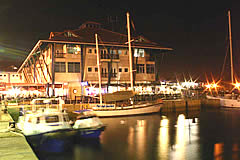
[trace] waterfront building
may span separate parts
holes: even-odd
[[[129,61],[128,46],[127,42],[128,38],[126,34],[111,31],[104,28],[100,23],[92,22],[86,22],[77,29],[73,30],[68,30],[61,32],[51,32],[49,38],[45,40],[39,40],[33,48],[17,72],[21,74],[25,83],[32,83],[45,84],[49,90],[48,94],[51,96],[66,96],[69,98],[74,99],[76,96],[94,94],[98,94],[98,71],[95,34],[98,34],[99,40],[99,49],[101,69],[100,68],[102,83],[102,92],[111,92],[115,88],[109,86],[113,86],[126,89],[130,84]],[[132,37],[132,47],[134,76],[134,81],[136,85],[147,84],[156,81],[157,65],[157,58],[160,53],[164,53],[173,49],[161,46],[149,40],[142,36]]]

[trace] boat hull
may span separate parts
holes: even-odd
[[[95,138],[99,138],[99,137],[104,130],[105,130],[105,126],[102,126],[94,128],[82,129],[76,129],[76,136],[79,138],[87,139],[86,138],[90,139]]]
[[[223,98],[219,97],[207,96],[207,99],[218,99],[220,101],[220,105],[221,107],[232,108],[240,108],[240,100],[235,99]]]
[[[220,98],[220,106],[224,107],[239,108],[240,108],[240,101],[235,99],[224,99]]]
[[[115,109],[100,109],[94,110],[93,108],[94,113],[99,117],[103,117],[126,116],[134,115],[149,114],[160,112],[160,110],[163,105],[163,103],[151,104],[150,102],[149,104],[135,105],[136,106],[126,107],[122,107],[124,108],[119,107]]]

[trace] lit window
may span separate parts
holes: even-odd
[[[70,54],[77,54],[77,52],[78,52],[80,48],[73,44],[68,44],[66,45],[67,53]]]
[[[144,57],[145,50],[143,49],[134,49],[134,57]]]

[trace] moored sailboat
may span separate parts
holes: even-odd
[[[207,96],[208,99],[218,99],[220,102],[220,106],[223,107],[240,108],[240,97],[233,94],[226,94],[222,97],[218,96],[216,97],[208,95]],[[232,46],[232,42],[231,25],[231,20],[230,11],[228,11],[229,28],[229,44],[230,54],[231,70],[231,84],[233,85],[237,85],[235,84],[234,83],[234,79],[233,62]],[[236,86],[234,87],[238,89],[240,87],[236,87]]]
[[[132,56],[130,30],[129,13],[127,13],[127,21],[128,37],[128,41],[129,61],[130,77],[131,87],[130,91],[118,91],[114,93],[109,93],[102,96],[104,96],[102,99],[101,89],[101,74],[99,54],[98,47],[98,43],[97,34],[95,35],[96,39],[97,62],[98,67],[99,83],[99,88],[100,104],[95,104],[92,108],[96,115],[100,117],[124,116],[155,113],[159,112],[163,104],[162,100],[161,99],[153,101],[149,101],[137,102],[134,101],[134,95],[133,88],[134,90],[133,81]],[[103,98],[105,103],[103,105],[102,100]]]

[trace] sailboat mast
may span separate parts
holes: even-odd
[[[128,37],[128,43],[129,57],[129,64],[130,76],[131,86],[131,90],[134,90],[133,83],[133,67],[132,69],[133,66],[132,61],[132,57],[131,44],[130,29],[129,14],[129,12],[127,12],[126,16],[127,14],[127,23]]]
[[[231,67],[231,77],[232,85],[234,83],[233,68],[233,64],[232,49],[232,40],[231,27],[231,23],[230,10],[228,11],[229,25],[229,34],[230,48],[230,53]]]
[[[100,62],[99,50],[98,45],[98,36],[99,35],[95,34],[96,48],[97,56],[97,60],[98,72],[99,86],[99,92],[100,100],[100,104],[102,104],[102,100],[101,85],[101,77]]]

